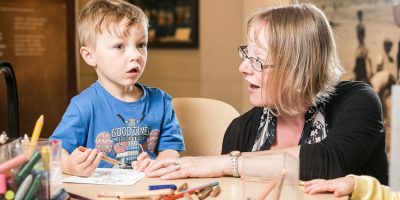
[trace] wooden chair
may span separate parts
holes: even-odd
[[[230,105],[224,102],[216,100],[203,98],[173,98],[173,104],[176,114],[181,126],[185,142],[186,150],[183,154],[185,156],[195,156],[218,155],[221,153],[222,143],[225,131],[233,119],[239,116],[238,111]]]

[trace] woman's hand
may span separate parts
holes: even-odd
[[[228,156],[203,156],[201,157],[186,157],[170,159],[165,159],[154,161],[145,171],[147,177],[159,177],[163,179],[175,179],[191,177],[220,177],[226,174],[229,174],[230,168],[230,161]]]
[[[335,196],[339,197],[351,194],[353,191],[355,186],[355,182],[354,177],[350,176],[345,176],[347,177],[343,177],[330,180],[318,179],[307,181],[304,184],[305,187],[304,192],[310,194],[312,194],[324,192],[333,192]]]
[[[99,164],[102,158],[103,154],[102,152],[98,152],[98,150],[94,149],[93,150],[89,149],[88,149],[84,152],[79,151],[81,150],[75,149],[71,154],[67,154],[69,153],[63,149],[62,152],[62,164],[63,172],[67,174],[78,176],[87,177],[91,175],[95,170]]]
[[[132,167],[134,170],[141,171],[145,171],[146,169],[153,161],[148,155],[146,152],[142,152],[137,158],[137,161],[132,162]]]

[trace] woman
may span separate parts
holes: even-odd
[[[250,101],[255,107],[232,122],[225,133],[222,152],[223,156],[197,157],[188,157],[158,161],[145,170],[149,177],[160,176],[165,179],[191,177],[215,177],[227,175],[239,176],[245,175],[240,167],[244,156],[256,156],[279,152],[287,152],[300,159],[300,179],[305,180],[317,178],[332,178],[351,174],[366,174],[377,177],[382,183],[387,183],[387,161],[385,151],[385,132],[383,126],[381,103],[375,92],[367,85],[361,82],[340,82],[343,70],[338,61],[333,33],[323,12],[311,4],[297,4],[260,11],[250,19],[247,27],[248,45],[239,47],[239,54],[243,61],[239,69],[248,85]],[[260,170],[259,174],[266,173]]]

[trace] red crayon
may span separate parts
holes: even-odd
[[[4,174],[10,170],[15,168],[27,162],[27,158],[26,155],[22,154],[20,155],[15,157],[7,161],[6,161],[0,165],[0,173],[2,173]]]
[[[7,189],[6,180],[6,176],[4,174],[0,174],[0,194],[4,194],[5,193]]]

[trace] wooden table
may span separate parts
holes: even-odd
[[[106,191],[121,192],[130,192],[128,193],[148,191],[148,185],[165,184],[175,184],[178,186],[187,181],[189,188],[209,183],[215,181],[219,181],[219,184],[222,190],[217,198],[206,198],[209,199],[220,199],[224,200],[247,199],[252,199],[262,192],[266,185],[266,183],[250,182],[242,180],[238,178],[228,177],[223,177],[221,178],[196,178],[188,179],[168,180],[164,180],[157,178],[144,178],[142,179],[134,185],[128,186],[104,185],[81,184],[69,183],[63,183],[63,188],[69,192],[83,196],[91,199],[110,200],[115,200],[118,198],[101,198],[97,197],[97,193]],[[326,200],[335,199],[346,200],[348,197],[335,198],[332,193],[313,195],[304,194],[302,186],[298,186],[298,199],[311,200]],[[288,194],[287,190],[290,189],[290,186],[283,186],[281,195]],[[281,199],[287,199],[282,196]],[[63,176],[67,178],[67,175]]]

